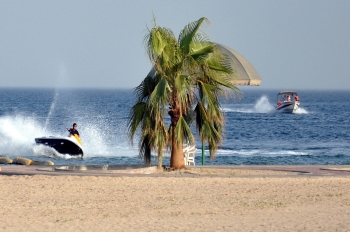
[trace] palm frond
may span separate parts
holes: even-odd
[[[203,139],[204,139],[204,136],[202,134],[202,130],[204,123],[207,119],[208,116],[207,116],[205,108],[203,104],[199,101],[198,101],[194,110],[195,114],[196,125],[199,132],[200,137]]]
[[[170,29],[159,27],[155,27],[157,28],[153,28],[145,38],[145,43],[147,52],[152,63],[158,72],[163,75],[165,70],[171,68],[174,63],[176,63],[177,59],[176,57],[178,48],[176,39],[173,33]]]
[[[156,76],[147,76],[141,83],[141,84],[134,89],[134,93],[136,94],[138,101],[142,101],[147,100],[153,91],[155,87],[159,81],[159,75],[154,75]]]
[[[168,103],[168,91],[169,87],[167,82],[166,79],[162,78],[157,84],[154,89],[154,90],[151,94],[149,100],[149,102],[151,105],[152,110],[165,110]]]
[[[232,66],[231,68],[230,64],[227,64],[228,60],[226,60],[225,56],[217,54],[215,55],[211,54],[211,56],[208,56],[205,62],[206,62],[206,64],[209,68],[209,69],[214,71],[223,72],[229,74],[233,73]]]
[[[193,59],[198,61],[201,62],[205,61],[214,51],[215,48],[215,44],[210,43],[206,43],[192,42],[190,47],[191,50],[189,54]]]
[[[218,131],[217,128],[215,128],[213,124],[207,121],[206,121],[203,126],[202,130],[202,134],[204,138],[204,140],[208,141],[208,142],[210,149],[210,156],[211,158],[215,156],[218,146],[222,141],[222,138],[221,131]]]
[[[180,75],[176,77],[175,82],[175,87],[177,90],[179,98],[178,96],[181,106],[181,110],[182,114],[187,114],[190,109],[191,111],[191,107],[193,99],[193,94],[194,96],[193,89],[193,81],[190,76],[186,75]]]
[[[162,150],[167,146],[169,138],[168,129],[164,123],[163,121],[158,121],[158,122],[155,129],[154,137],[154,141],[155,149],[158,150]]]
[[[194,137],[190,128],[185,119],[181,116],[176,126],[175,131],[177,140],[176,141],[177,143],[181,143],[184,141],[182,140],[192,142],[194,141]]]
[[[127,125],[128,125],[129,135],[130,140],[133,141],[133,138],[138,128],[142,122],[143,121],[145,112],[147,112],[147,104],[143,102],[137,102],[131,109],[128,117],[129,119]]]
[[[216,97],[216,91],[219,90],[219,87],[214,85],[209,84],[201,81],[198,81],[199,90],[200,100],[204,106],[205,104],[206,108],[208,105],[216,105],[218,101],[218,100]]]
[[[151,150],[149,138],[148,136],[141,138],[139,144],[140,149],[139,150],[139,156],[143,158],[145,163],[150,164],[151,162]]]
[[[188,54],[190,51],[190,45],[192,41],[196,41],[207,42],[208,40],[204,34],[198,33],[200,28],[201,27],[203,23],[209,23],[209,22],[208,18],[203,17],[198,20],[188,24],[180,33],[179,38],[179,43],[180,47],[184,54]]]

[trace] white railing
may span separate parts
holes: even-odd
[[[195,156],[197,148],[196,149],[195,144],[185,144],[183,145],[183,149],[185,165],[195,165]]]

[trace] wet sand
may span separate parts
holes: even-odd
[[[2,220],[0,231],[350,231],[350,175],[314,176],[302,176],[295,172],[264,170],[248,170],[243,167],[238,170],[226,169],[191,169],[184,172],[165,172],[154,175],[139,175],[93,176],[81,175],[75,176],[67,174],[54,176],[41,174],[31,175],[0,175],[0,215]]]

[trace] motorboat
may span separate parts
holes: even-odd
[[[61,154],[67,154],[73,156],[79,156],[83,157],[84,154],[82,146],[79,137],[77,139],[75,136],[59,137],[50,136],[48,137],[43,137],[35,138],[35,141],[37,145],[42,145],[46,146],[51,147]]]
[[[295,113],[295,111],[299,108],[300,102],[299,96],[298,96],[297,92],[291,91],[282,91],[277,94],[277,104],[276,111],[286,113]]]

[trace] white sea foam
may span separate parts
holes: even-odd
[[[293,113],[298,114],[308,114],[309,112],[305,109],[300,107]]]
[[[34,137],[40,136],[44,134],[44,129],[43,131],[33,118],[18,115],[16,116],[6,116],[0,117],[0,154],[17,155],[32,155],[33,153],[32,149],[34,142]]]
[[[275,108],[274,107],[269,101],[267,97],[267,96],[264,95],[258,100],[254,106],[254,112],[259,113],[268,113],[273,112]]]
[[[243,105],[239,104],[233,105],[233,107],[225,107],[222,108],[223,112],[229,112],[248,113],[270,113],[275,111],[275,110],[274,106],[270,103],[268,97],[264,95],[258,99],[255,104],[256,105],[247,104]],[[232,108],[234,107],[238,107],[236,108]]]
[[[239,108],[231,108],[226,107],[222,108],[222,111],[225,112],[231,112],[246,113],[254,113],[254,111],[250,108],[241,107]]]
[[[273,151],[269,151],[257,149],[248,150],[248,149],[235,150],[223,149],[219,149],[217,153],[218,155],[223,156],[231,156],[248,157],[259,156],[268,157],[287,156],[293,156],[308,155],[308,153],[301,151],[280,150]],[[207,153],[210,151],[206,151]]]
[[[62,133],[55,133],[45,128],[33,117],[18,115],[14,116],[4,116],[0,117],[0,155],[8,155],[12,157],[19,156],[53,156],[66,159],[72,157],[65,154],[59,154],[51,148],[35,145],[35,137],[54,136],[63,137],[68,135],[66,129],[62,128]],[[128,143],[125,133],[120,133],[115,135],[113,131],[107,131],[108,125],[104,125],[99,122],[94,123],[87,120],[83,120],[78,124],[83,126],[78,129],[80,133],[84,151],[84,157],[114,156],[134,156],[138,154],[137,148],[131,147]]]

